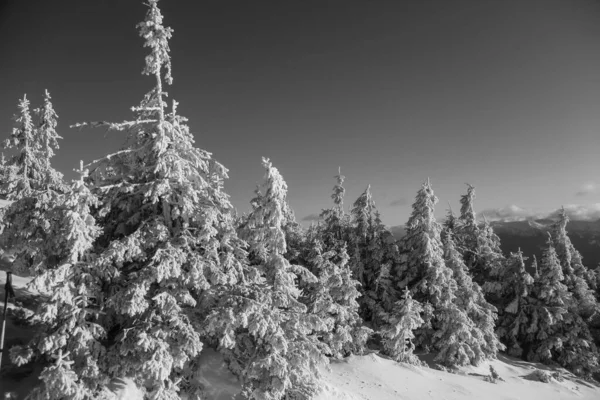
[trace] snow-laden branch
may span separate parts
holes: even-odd
[[[121,131],[135,125],[140,124],[150,123],[154,124],[159,121],[155,119],[144,119],[146,120],[126,121],[118,123],[114,123],[103,121],[87,122],[77,123],[73,125],[70,125],[70,128],[75,128],[90,127],[94,128],[98,127],[107,126],[111,130],[116,130]]]

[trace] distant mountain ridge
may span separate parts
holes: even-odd
[[[526,257],[530,257],[526,264],[530,264],[533,255],[540,259],[543,248],[547,240],[547,232],[554,221],[549,219],[540,219],[536,220],[529,220],[505,222],[491,222],[494,231],[500,238],[502,251],[507,255],[511,252],[515,252],[520,248]],[[594,270],[600,263],[600,219],[595,221],[570,221],[567,226],[567,231],[572,243],[581,254],[585,266]],[[406,230],[404,226],[400,225],[388,228],[397,239],[405,236]]]

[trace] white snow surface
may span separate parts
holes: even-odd
[[[316,400],[390,400],[394,399],[427,400],[481,399],[492,400],[529,400],[600,399],[600,388],[575,378],[562,369],[563,375],[569,375],[570,379],[559,382],[553,379],[548,383],[537,382],[522,378],[537,369],[549,369],[540,364],[526,362],[500,355],[499,359],[474,367],[461,368],[455,374],[425,367],[417,367],[392,361],[373,354],[365,356],[353,356],[341,361],[332,362],[330,372],[324,372],[325,387]],[[483,375],[489,375],[490,363],[503,380],[494,384],[483,380]]]
[[[497,359],[475,367],[463,367],[452,373],[424,367],[419,367],[398,363],[373,353],[365,356],[352,356],[340,361],[333,361],[327,369],[323,369],[323,387],[315,400],[498,400],[567,400],[571,399],[590,400],[600,400],[600,386],[583,381],[563,369],[552,369],[541,364],[527,362],[502,355]],[[196,378],[206,387],[206,400],[241,400],[239,382],[227,368],[220,354],[207,348],[202,353],[200,369]],[[114,379],[110,387],[119,400],[143,400],[143,395],[130,378]],[[560,382],[553,378],[548,384],[523,378],[535,370],[560,371],[566,379]],[[7,382],[6,390],[23,395],[36,383],[33,375],[20,381]],[[32,279],[14,276],[13,282],[18,296],[28,293],[24,286]],[[503,380],[494,384],[484,380],[483,376],[488,376],[490,363]],[[17,327],[7,321],[8,336],[23,335]],[[0,272],[0,307],[3,299],[5,274]]]

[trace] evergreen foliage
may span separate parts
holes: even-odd
[[[99,202],[83,182],[88,170],[80,169],[81,178],[73,184],[60,207],[53,209],[57,223],[51,225],[53,244],[57,252],[58,267],[40,269],[32,281],[32,288],[50,298],[42,303],[35,317],[42,329],[27,346],[11,348],[11,358],[18,366],[33,359],[45,366],[40,376],[42,383],[29,394],[29,399],[56,399],[60,398],[79,399],[95,398],[101,392],[108,379],[104,341],[107,332],[102,325],[103,293],[104,271],[94,267],[93,244],[101,232],[90,212]]]
[[[0,246],[11,249],[14,256],[13,272],[25,274],[34,274],[41,268],[55,267],[57,260],[57,250],[50,245],[56,239],[50,234],[51,226],[57,222],[53,209],[61,205],[66,188],[62,180],[62,175],[51,166],[50,160],[58,146],[59,137],[56,132],[57,116],[53,109],[47,90],[43,109],[35,111],[40,117],[40,124],[36,128],[29,109],[29,102],[25,96],[19,103],[19,115],[15,117],[16,124],[9,138],[4,143],[4,147],[13,154],[9,159],[3,161],[0,195],[13,203],[1,211],[4,228],[0,237]]]
[[[478,226],[474,209],[475,188],[467,183],[468,187],[467,193],[461,196],[461,214],[455,223],[455,237],[457,248],[462,255],[466,265],[475,282],[479,284],[487,295],[491,287],[485,283],[493,280],[493,276],[498,274],[498,270],[502,268],[504,261],[504,257],[500,248],[500,240],[489,223],[485,218],[483,226]]]
[[[154,76],[155,86],[144,98],[139,106],[132,108],[134,120],[117,123],[90,123],[126,133],[126,142],[123,149],[92,163],[91,184],[101,203],[95,217],[104,230],[96,242],[94,267],[104,272],[103,290],[104,302],[102,325],[107,333],[106,365],[110,376],[130,376],[152,399],[171,399],[183,394],[197,398],[203,394],[199,382],[194,379],[195,366],[203,345],[199,333],[205,328],[204,318],[209,312],[217,288],[222,285],[233,284],[242,277],[245,253],[234,231],[232,208],[227,195],[223,191],[223,182],[227,177],[227,170],[211,158],[211,154],[193,146],[194,141],[184,118],[178,115],[176,101],[168,113],[164,99],[163,80],[169,85],[172,81],[168,42],[173,31],[163,25],[163,18],[155,0],[150,0],[145,20],[137,26],[150,51],[142,74]]]
[[[334,248],[324,251],[324,244],[318,239],[313,239],[312,244],[312,249],[309,260],[309,268],[319,280],[309,287],[309,313],[316,315],[325,322],[326,330],[318,333],[322,340],[328,347],[328,355],[339,358],[352,354],[361,354],[364,350],[366,341],[370,333],[369,329],[361,327],[362,320],[358,315],[359,307],[357,300],[360,294],[357,288],[358,282],[352,278],[352,274],[348,265],[349,257],[344,243],[338,248]]]
[[[387,318],[387,324],[381,331],[383,348],[383,352],[397,361],[421,366],[421,362],[413,352],[414,348],[411,341],[415,338],[414,331],[421,326],[424,322],[420,315],[423,308],[420,304],[412,298],[408,288],[405,288],[402,298],[395,303],[392,311]]]
[[[471,364],[477,364],[486,358],[485,352],[481,349],[484,344],[473,322],[469,317],[466,311],[457,305],[457,296],[459,289],[452,270],[445,264],[443,247],[440,236],[441,227],[435,220],[434,209],[437,199],[428,180],[418,192],[407,226],[407,232],[402,241],[402,261],[398,271],[400,288],[408,287],[414,294],[415,300],[424,305],[423,312],[424,325],[418,329],[416,335],[418,345],[435,349],[439,352],[434,360],[448,366]]]
[[[473,325],[470,333],[474,340],[471,343],[471,347],[474,353],[477,354],[477,360],[481,360],[490,358],[494,358],[499,350],[503,350],[504,346],[499,342],[494,330],[497,317],[497,309],[486,300],[482,290],[479,285],[472,280],[462,258],[455,245],[452,232],[448,231],[444,244],[444,253],[446,266],[453,271],[453,277],[457,284],[456,298],[455,302],[462,310],[466,312]]]
[[[507,258],[503,268],[498,270],[492,277],[493,281],[488,282],[493,303],[497,305],[499,312],[496,331],[499,338],[506,346],[509,354],[520,357],[524,354],[520,343],[525,340],[526,332],[529,326],[529,311],[532,300],[530,298],[534,280],[526,270],[522,252],[513,253]],[[537,266],[536,259],[534,262]]]
[[[534,290],[535,303],[531,310],[530,324],[527,330],[528,335],[526,344],[529,349],[527,356],[529,360],[547,362],[554,361],[576,373],[587,375],[598,370],[598,352],[591,338],[589,330],[585,323],[578,313],[568,309],[572,301],[571,294],[564,282],[564,276],[559,259],[549,234],[548,242],[542,257],[539,274],[539,279],[535,281]]]
[[[205,398],[199,368],[203,346],[217,347],[232,372],[241,379],[243,398],[254,400],[303,400],[315,397],[321,384],[319,369],[331,359],[364,353],[374,328],[381,337],[382,352],[399,362],[422,365],[413,350],[436,351],[435,362],[448,366],[477,365],[506,348],[511,355],[564,367],[584,377],[599,372],[600,316],[600,270],[587,269],[565,230],[569,220],[563,207],[552,228],[540,262],[534,257],[529,275],[522,251],[503,256],[499,238],[486,218],[478,225],[474,206],[475,187],[467,184],[458,217],[450,209],[442,228],[433,215],[437,199],[428,179],[418,191],[403,239],[397,243],[383,222],[368,186],[346,213],[344,208],[345,178],[339,169],[331,197],[334,205],[320,213],[320,221],[304,231],[287,201],[287,184],[268,158],[262,158],[266,181],[256,189],[249,214],[238,216],[223,189],[228,170],[212,158],[212,154],[196,147],[185,117],[178,115],[176,100],[168,108],[164,86],[173,84],[169,44],[173,31],[164,25],[157,0],[148,0],[147,15],[137,26],[148,52],[142,74],[153,77],[154,83],[128,121],[79,123],[74,126],[103,127],[126,134],[122,149],[78,168],[80,177],[68,187],[50,162],[59,148],[58,118],[47,90],[41,107],[31,110],[26,95],[19,102],[13,130],[3,144],[9,158],[0,157],[0,197],[13,203],[0,211],[0,247],[9,249],[14,257],[13,272],[33,275],[31,287],[45,298],[33,320],[40,330],[27,344],[10,348],[10,358],[18,365],[34,362],[41,368],[39,385],[27,396],[32,400],[111,398],[106,385],[114,378],[131,377],[147,399],[160,400]]]
[[[365,321],[371,322],[374,328],[379,327],[385,318],[385,313],[390,312],[397,295],[393,286],[392,271],[398,261],[399,251],[392,234],[387,230],[382,221],[371,195],[369,186],[354,203],[351,212],[351,224],[349,238],[349,247],[353,274],[359,282],[362,296],[359,300],[361,307],[361,315]]]
[[[595,287],[596,279],[594,271],[590,270],[583,265],[582,258],[571,242],[566,230],[566,225],[570,222],[563,207],[558,214],[558,220],[554,223],[551,230],[553,243],[565,278],[564,283],[572,294],[574,302],[571,306],[576,308],[578,313],[585,317],[588,317],[593,314],[594,310],[598,307],[594,292],[591,288]]]
[[[211,324],[225,326],[224,335],[220,341],[220,345],[232,369],[242,380],[245,396],[251,399],[308,399],[317,392],[320,377],[318,367],[327,362],[322,354],[328,351],[318,340],[316,332],[328,332],[327,324],[318,315],[307,313],[307,307],[298,300],[301,294],[297,284],[300,280],[308,284],[317,282],[316,277],[304,267],[291,264],[284,256],[287,251],[286,238],[284,233],[287,186],[280,174],[267,158],[262,161],[267,173],[262,189],[257,189],[256,196],[252,201],[252,210],[240,230],[241,237],[247,242],[251,263],[246,279],[246,283],[233,288],[227,300],[228,312],[213,316]]]
[[[19,114],[15,116],[15,125],[8,139],[3,142],[4,149],[9,151],[12,156],[4,162],[3,169],[4,178],[0,185],[0,193],[8,200],[15,201],[23,198],[37,195],[39,191],[54,191],[62,194],[66,189],[60,173],[51,167],[50,160],[54,155],[54,151],[58,148],[58,139],[62,139],[56,132],[57,116],[50,101],[50,95],[46,90],[43,108],[35,110],[39,120],[38,126],[36,126],[30,111],[29,102],[25,95],[18,104]]]

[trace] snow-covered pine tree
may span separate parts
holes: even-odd
[[[483,355],[473,351],[481,344],[470,334],[474,324],[465,311],[461,309],[455,304],[457,289],[452,270],[445,265],[443,248],[440,236],[441,227],[436,221],[434,215],[434,207],[438,199],[435,195],[428,179],[417,194],[407,226],[406,234],[401,242],[401,264],[397,271],[400,289],[408,287],[414,295],[414,299],[423,305],[423,314],[424,325],[416,330],[417,345],[432,348],[438,351],[435,361],[450,366],[454,365],[475,364],[483,359]]]
[[[481,285],[485,294],[491,299],[494,295],[494,286],[489,283],[494,282],[495,278],[501,274],[505,264],[506,258],[502,252],[500,239],[495,233],[492,226],[484,215],[484,220],[483,224],[479,229],[477,240],[478,245],[477,266],[475,270],[470,270],[474,281]],[[478,270],[479,274],[475,274]]]
[[[476,219],[476,214],[474,210],[475,187],[467,183],[467,193],[462,195],[460,199],[461,208],[459,217],[454,222],[454,230],[456,243],[463,256],[465,263],[470,272],[475,268],[478,260],[478,243],[477,238],[479,235],[479,230]]]
[[[589,317],[598,306],[594,293],[590,286],[595,287],[595,283],[596,279],[594,271],[590,270],[583,265],[580,253],[576,250],[568,236],[566,229],[569,219],[563,206],[559,212],[557,221],[553,224],[551,232],[554,246],[565,278],[564,283],[572,294],[576,304],[572,304],[582,316]]]
[[[300,224],[296,220],[294,211],[287,203],[284,209],[284,220],[285,220],[283,228],[285,234],[287,249],[285,256],[288,261],[293,264],[305,265],[306,262],[303,257],[305,238],[305,233]]]
[[[367,267],[368,249],[372,234],[374,201],[373,201],[369,185],[353,204],[351,211],[350,210],[352,228],[349,237],[349,246],[351,261],[351,268],[355,277],[361,285],[361,292],[365,291],[366,282],[369,278],[364,274],[369,274],[371,271],[366,271]]]
[[[320,219],[323,221],[321,232],[322,240],[326,246],[330,246],[340,242],[347,242],[348,240],[350,222],[349,215],[345,212],[343,203],[345,192],[343,185],[345,178],[345,176],[341,174],[341,169],[340,167],[336,176],[336,184],[333,188],[333,192],[331,196],[334,204],[333,207],[323,210],[320,215]]]
[[[507,258],[503,268],[496,271],[497,273],[491,276],[491,281],[487,282],[489,297],[498,309],[498,316],[496,332],[501,341],[506,345],[509,354],[519,357],[523,355],[521,344],[525,339],[529,322],[530,308],[532,301],[530,297],[534,279],[526,270],[522,252],[513,253]]]
[[[422,364],[413,352],[414,348],[411,341],[415,338],[414,331],[421,326],[424,322],[420,315],[422,308],[421,304],[416,301],[412,298],[408,288],[405,287],[403,297],[395,303],[392,311],[387,318],[387,323],[381,331],[382,341],[384,354],[391,356],[395,361],[418,365]]]
[[[465,311],[473,323],[472,328],[470,333],[474,340],[470,342],[471,349],[476,355],[477,362],[486,359],[494,358],[499,350],[503,350],[504,346],[499,341],[495,333],[495,322],[497,318],[497,309],[486,300],[482,290],[478,284],[472,281],[461,255],[456,248],[452,231],[448,230],[444,242],[444,257],[446,266],[453,271],[453,277],[457,284],[455,303],[458,307]]]
[[[19,103],[19,115],[15,117],[16,125],[9,138],[4,142],[4,146],[12,155],[3,165],[3,179],[0,183],[0,192],[5,199],[13,201],[11,205],[2,210],[4,229],[0,238],[0,242],[3,248],[10,248],[15,257],[13,272],[34,274],[41,268],[50,268],[56,265],[56,250],[47,244],[53,239],[49,234],[50,227],[54,222],[51,216],[53,208],[59,206],[66,188],[62,180],[62,175],[51,166],[50,158],[57,146],[56,117],[48,96],[45,100],[44,113],[40,112],[40,125],[36,128],[29,109],[29,102],[25,96]],[[54,138],[48,142],[46,136]]]
[[[442,241],[445,241],[446,237],[448,233],[452,234],[454,238],[456,235],[458,220],[454,212],[448,203],[449,207],[447,211],[446,217],[442,225],[442,230],[441,235]]]
[[[8,200],[16,200],[28,196],[32,189],[37,189],[36,183],[43,181],[40,175],[39,158],[37,154],[39,151],[39,143],[36,141],[34,123],[30,112],[29,101],[25,95],[18,103],[19,114],[14,116],[15,122],[15,126],[12,131],[9,138],[3,142],[3,148],[14,153],[5,164],[5,170],[6,180],[2,182],[1,193]]]
[[[554,248],[552,239],[549,233],[547,245],[543,253],[539,272],[540,278],[534,283],[534,294],[537,301],[533,309],[528,330],[529,336],[527,346],[529,350],[527,356],[529,360],[548,362],[552,360],[578,374],[586,375],[598,371],[598,352],[590,335],[588,327],[578,313],[569,309],[569,304],[573,301],[567,287],[563,282],[564,277],[558,256]]]
[[[361,317],[372,324],[375,329],[382,323],[385,316],[381,313],[390,312],[397,296],[393,287],[393,269],[398,259],[398,249],[392,234],[386,228],[372,198],[369,186],[354,203],[350,215],[350,226],[348,230],[348,240],[351,268],[354,275],[361,285],[359,289],[362,295],[358,300],[361,307]]]
[[[101,232],[89,210],[98,205],[98,200],[89,190],[84,181],[88,172],[81,167],[79,180],[75,181],[60,206],[52,210],[55,223],[50,226],[52,243],[48,245],[55,248],[58,267],[41,269],[30,284],[33,289],[48,297],[48,301],[42,302],[34,320],[38,323],[41,329],[28,345],[12,347],[11,358],[18,365],[34,360],[44,366],[39,379],[43,382],[29,394],[29,399],[56,399],[60,398],[79,399],[97,398],[108,380],[106,369],[101,367],[105,350],[103,341],[106,332],[101,323],[103,308],[103,298],[102,287],[105,281],[105,272],[93,266],[93,244]]]
[[[44,171],[46,175],[44,182],[47,188],[54,188],[62,193],[66,190],[63,179],[63,175],[51,167],[50,162],[51,158],[55,156],[55,150],[59,149],[59,145],[58,140],[62,138],[56,131],[58,117],[54,109],[49,92],[45,89],[43,107],[36,109],[35,112],[38,117],[38,126],[36,130],[37,139],[40,143],[40,150],[41,158],[44,163]]]
[[[223,326],[223,336],[220,341],[221,350],[225,355],[230,367],[241,379],[246,397],[257,400],[307,399],[315,394],[320,381],[319,366],[327,362],[322,344],[318,340],[316,333],[326,331],[327,327],[319,316],[307,313],[307,307],[299,301],[300,292],[297,282],[316,283],[317,278],[304,267],[291,264],[284,256],[287,250],[284,230],[287,186],[279,172],[268,159],[262,159],[266,171],[265,184],[256,190],[256,196],[251,202],[252,210],[240,230],[241,237],[247,242],[251,263],[245,283],[233,288],[227,299],[228,314],[210,320],[214,326]]]
[[[236,284],[242,275],[246,255],[234,229],[232,207],[222,185],[227,176],[227,169],[212,159],[211,154],[193,146],[194,140],[184,117],[178,115],[175,101],[170,112],[166,107],[163,83],[172,84],[171,63],[168,43],[173,31],[163,25],[163,18],[156,0],[149,0],[146,19],[137,26],[149,50],[143,74],[154,77],[155,86],[147,93],[138,107],[133,107],[134,120],[117,123],[89,123],[126,133],[126,141],[123,149],[91,163],[91,183],[101,202],[96,218],[104,231],[97,241],[94,267],[102,270],[106,277],[103,285],[104,309],[102,324],[107,332],[104,369],[110,376],[131,376],[151,399],[173,399],[184,394],[198,399],[202,392],[199,382],[193,378],[202,345],[200,333],[206,330],[205,317],[211,310],[218,287]]]
[[[500,240],[485,217],[483,226],[478,226],[474,209],[475,187],[468,184],[467,194],[462,195],[460,200],[461,206],[460,215],[455,224],[455,239],[457,248],[461,253],[469,271],[472,276],[474,281],[479,284],[487,295],[487,288],[485,284],[496,271],[501,268],[504,261],[504,257],[500,248]]]
[[[326,324],[326,330],[318,333],[324,343],[328,346],[329,356],[340,358],[353,353],[362,353],[370,330],[361,327],[362,321],[358,314],[359,306],[357,298],[361,295],[357,288],[358,282],[352,278],[352,274],[348,265],[349,258],[344,243],[329,250],[324,249],[324,245],[318,237],[312,241],[312,250],[309,257],[309,268],[319,280],[308,287],[309,307],[308,312],[321,318]]]
[[[398,246],[393,235],[384,225],[379,211],[375,208],[371,239],[368,245],[368,252],[369,258],[367,264],[369,273],[365,288],[363,301],[368,311],[367,315],[375,328],[378,328],[384,321],[384,315],[391,311],[395,302],[400,296],[395,287],[394,275],[395,269],[398,265],[400,256]]]

